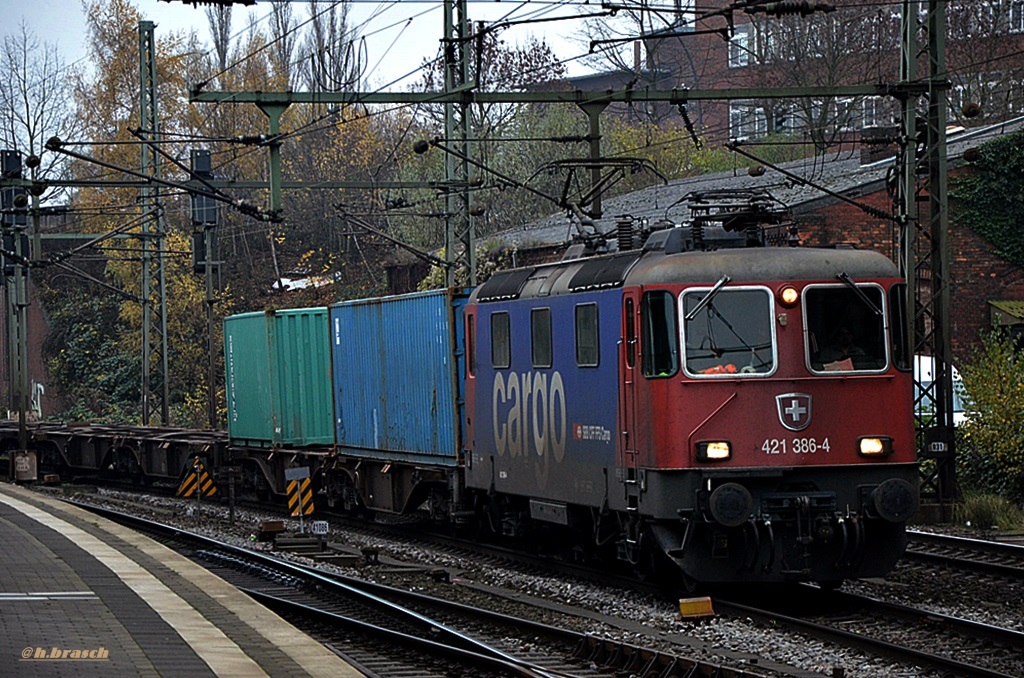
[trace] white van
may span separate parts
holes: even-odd
[[[930,386],[933,380],[934,368],[934,358],[930,356],[915,355],[915,365],[914,369],[915,383],[914,399],[917,403],[919,396],[918,382],[926,387]],[[952,374],[953,390],[953,419],[954,425],[959,425],[966,421],[966,414],[963,403],[963,384],[961,376],[955,366],[950,366]],[[918,404],[918,415],[930,413],[933,409],[930,403],[926,401]]]

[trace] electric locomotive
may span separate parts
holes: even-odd
[[[906,287],[893,263],[880,254],[850,249],[767,246],[771,213],[752,201],[698,214],[691,225],[640,235],[624,220],[610,253],[593,252],[600,240],[574,245],[559,262],[498,272],[470,293],[457,289],[345,302],[325,308],[238,315],[225,321],[229,429],[233,462],[241,468],[243,487],[260,495],[281,494],[289,466],[310,466],[320,501],[336,507],[382,513],[418,513],[580,559],[625,564],[642,572],[669,571],[686,583],[815,581],[834,586],[846,578],[886,575],[906,547],[905,522],[916,510],[918,499],[910,357],[904,330]]]
[[[911,411],[911,364],[903,330],[906,288],[893,263],[878,253],[850,249],[782,247],[699,248],[684,228],[652,234],[643,249],[498,273],[474,292],[465,310],[467,339],[465,481],[498,531],[526,535],[540,523],[563,535],[574,535],[578,548],[647,569],[666,559],[680,569],[686,582],[774,582],[808,580],[834,586],[847,578],[886,575],[906,547],[905,522],[918,508],[917,469]]]

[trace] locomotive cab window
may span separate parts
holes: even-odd
[[[776,362],[774,341],[773,300],[770,292],[762,288],[715,287],[685,291],[681,301],[684,320],[684,366],[687,374],[696,377],[739,377],[765,375],[774,371]]]
[[[670,377],[678,371],[678,326],[673,295],[666,291],[644,292],[641,304],[641,339],[642,343],[641,360],[643,374],[647,377]]]
[[[510,368],[510,333],[509,316],[507,312],[492,313],[490,318],[491,330],[491,357],[492,367],[499,369]]]
[[[552,347],[551,312],[549,308],[538,308],[531,311],[531,345],[532,365],[536,368],[548,368],[552,366]]]
[[[887,369],[889,353],[886,338],[886,320],[883,289],[876,284],[857,284],[855,289],[846,285],[820,285],[808,286],[803,297],[808,364],[813,372],[823,373],[861,371],[883,371]]]
[[[596,304],[589,303],[575,306],[575,322],[576,356],[577,365],[583,367],[594,367],[599,364],[598,323],[598,309]]]

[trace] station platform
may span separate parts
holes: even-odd
[[[77,508],[11,484],[0,483],[0,676],[187,676],[193,678],[204,676],[362,676],[360,672],[312,638],[211,573],[151,539]]]

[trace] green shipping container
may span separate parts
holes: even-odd
[[[331,359],[326,306],[241,314],[225,318],[225,356],[228,429],[231,442],[235,445],[308,447],[333,444],[333,406],[331,384]]]

